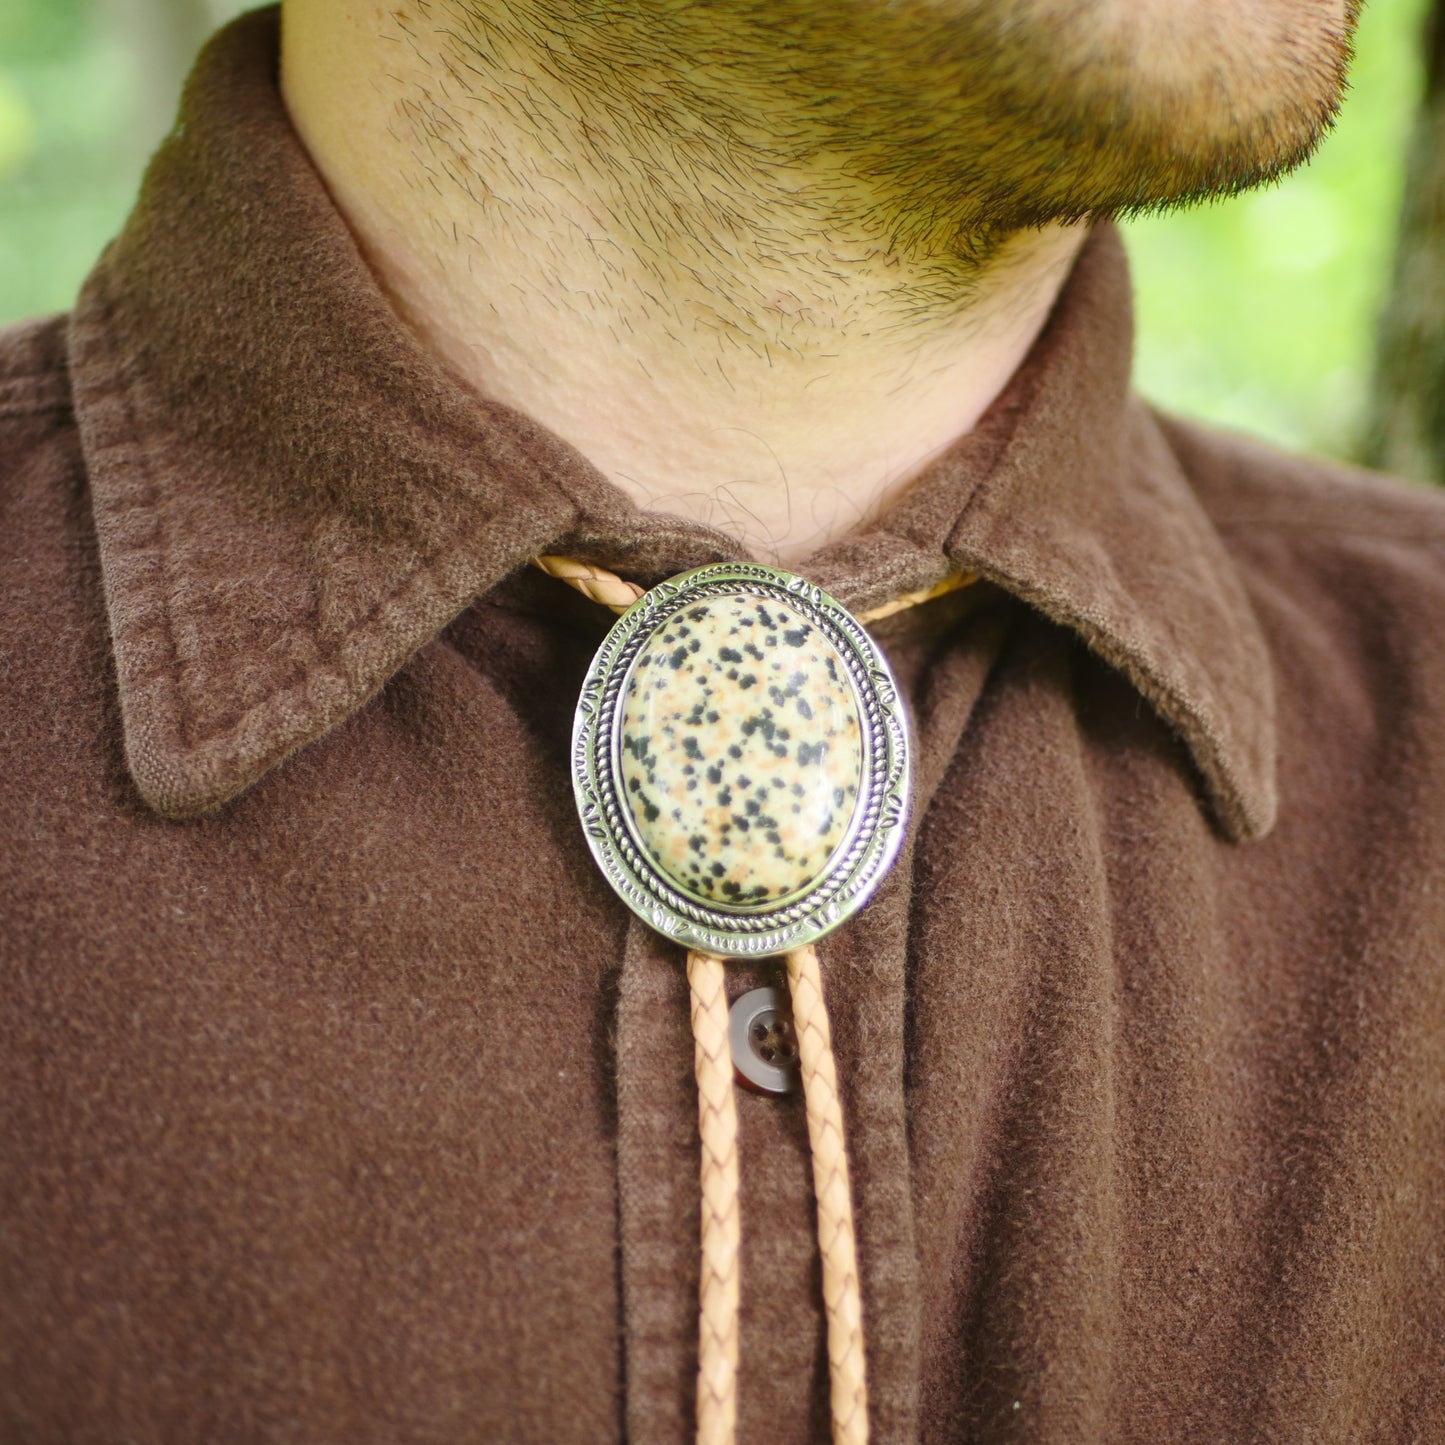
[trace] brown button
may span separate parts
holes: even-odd
[[[731,1006],[729,1017],[729,1043],[737,1081],[752,1091],[775,1095],[795,1093],[800,1085],[798,1046],[788,994],[781,988],[765,987],[753,990],[737,999]]]

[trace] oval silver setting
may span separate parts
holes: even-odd
[[[759,564],[729,563],[700,568],[669,579],[648,591],[616,622],[599,647],[584,682],[574,716],[572,766],[575,797],[588,845],[608,882],[631,909],[657,931],[687,947],[725,957],[758,957],[785,952],[823,937],[863,906],[896,858],[907,823],[910,791],[910,740],[897,686],[884,656],[862,624],[830,596],[804,578]],[[863,768],[851,818],[824,871],[795,893],[751,905],[724,903],[692,893],[666,874],[644,848],[622,789],[618,728],[621,706],[638,652],[675,614],[705,597],[741,596],[782,602],[816,626],[842,661],[858,711]]]

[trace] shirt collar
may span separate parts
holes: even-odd
[[[680,519],[640,512],[568,445],[523,416],[466,389],[403,328],[383,297],[289,124],[276,86],[276,12],[245,16],[213,41],[191,76],[177,127],[153,160],[134,213],[85,285],[71,324],[72,379],[99,540],[129,767],[143,799],[162,814],[186,817],[218,806],[343,720],[476,598],[539,551],[572,553],[648,580],[741,553],[730,537]],[[1187,744],[1223,832],[1240,839],[1268,832],[1275,814],[1273,697],[1267,648],[1232,563],[1148,411],[1128,394],[1132,325],[1122,244],[1107,226],[1091,238],[1030,357],[985,419],[870,529],[821,550],[800,569],[850,607],[865,607],[972,567],[1082,639],[1132,683]]]

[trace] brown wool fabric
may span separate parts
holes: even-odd
[[[538,551],[578,556],[645,581],[741,553],[725,535],[635,510],[562,440],[462,387],[398,327],[288,125],[275,88],[275,14],[227,30],[203,59],[133,215],[71,314],[0,338],[0,1441],[680,1442],[690,1435],[696,1348],[698,1154],[684,957],[631,918],[590,864],[567,784],[571,703],[610,615],[525,566]],[[1030,358],[987,418],[874,527],[799,568],[855,608],[975,567],[986,582],[877,625],[911,708],[918,758],[914,819],[903,857],[873,903],[821,946],[853,1163],[875,1439],[881,1442],[1427,1441],[1445,1439],[1445,515],[1441,497],[1158,417],[1129,395],[1130,295],[1119,239],[1106,227],[1091,239]],[[743,1246],[740,1442],[826,1439],[828,1377],[802,1101],[740,1094]],[[733,995],[781,971],[765,963],[731,971]]]

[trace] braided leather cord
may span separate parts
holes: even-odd
[[[557,555],[540,555],[532,559],[534,566],[573,587],[587,597],[621,615],[646,591],[640,585],[623,579],[605,569]],[[907,593],[871,609],[855,614],[862,623],[873,622],[972,584],[980,575],[975,572],[950,574],[933,586]]]
[[[687,958],[701,1137],[701,1246],[697,1435],[698,1445],[732,1445],[736,1425],[739,1342],[740,1176],[724,962],[711,955],[690,951]],[[813,1165],[826,1318],[833,1445],[866,1445],[868,1436],[867,1397],[861,1299],[843,1118],[817,951],[809,945],[786,955],[799,1051]]]
[[[814,1176],[829,1358],[833,1445],[866,1445],[868,1434],[867,1394],[861,1297],[843,1116],[820,968],[816,949],[810,945],[789,952],[786,960],[801,1067]]]
[[[540,555],[532,559],[534,565],[547,574],[565,582],[593,601],[597,602],[620,614],[633,604],[646,591],[639,584],[627,581],[604,569],[558,555]]]
[[[872,623],[973,584],[979,580],[980,574],[976,572],[962,572],[948,575],[932,586],[905,593],[887,602],[855,614],[861,623]]]
[[[686,965],[690,987],[701,1142],[701,1242],[702,1262],[699,1297],[699,1368],[697,1380],[697,1440],[700,1445],[732,1445],[736,1423],[739,1340],[740,1173],[737,1140],[738,1129],[728,1028],[729,1012],[723,959],[707,954],[689,951]]]

